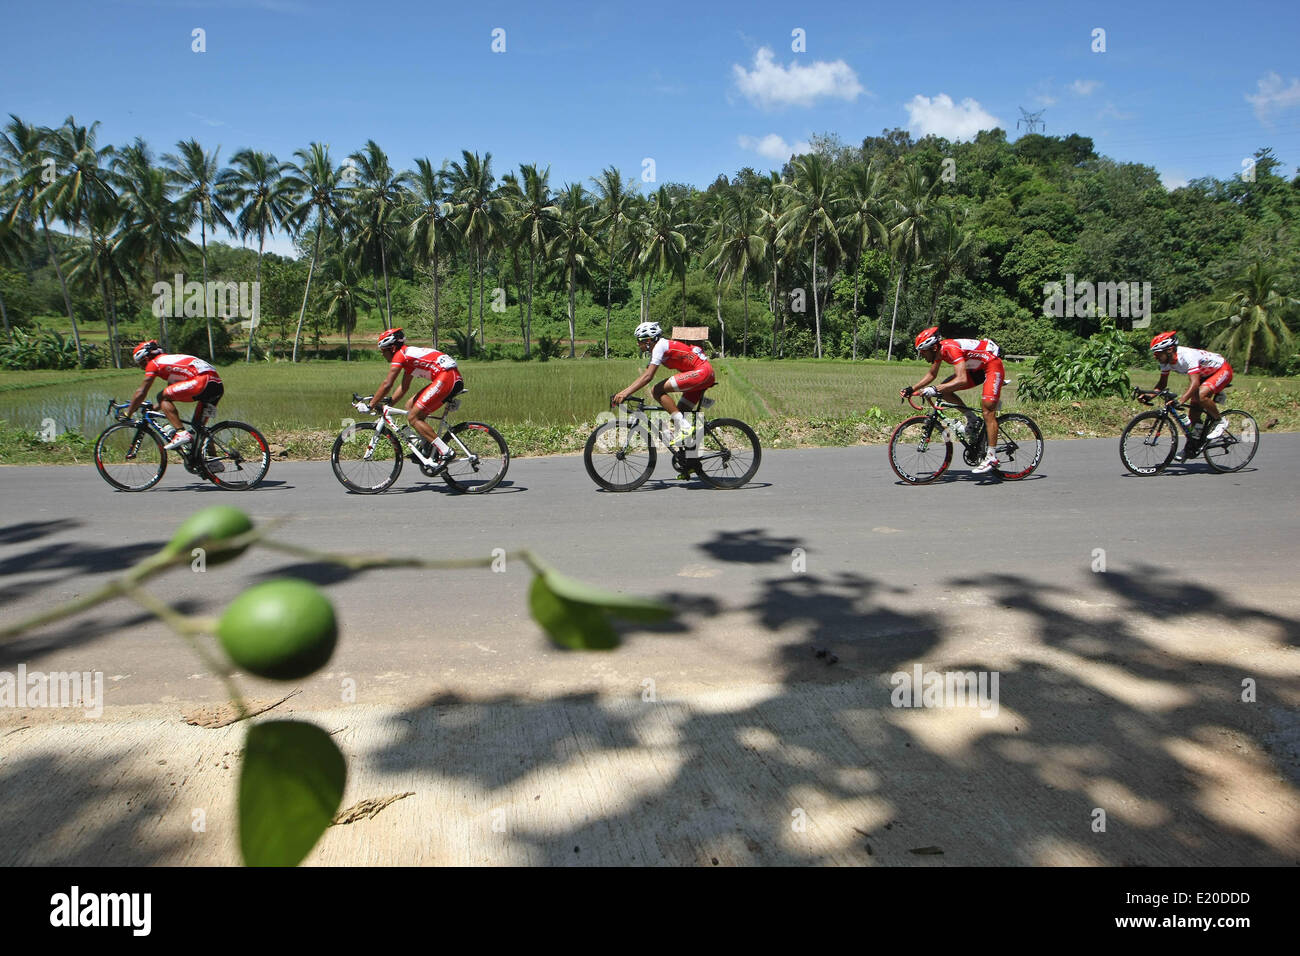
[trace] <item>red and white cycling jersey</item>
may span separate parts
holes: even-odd
[[[939,352],[940,358],[955,366],[962,362],[968,370],[984,370],[989,362],[1000,357],[1000,347],[989,339],[946,339],[941,341]]]
[[[1222,355],[1204,350],[1180,346],[1176,350],[1176,358],[1174,364],[1162,364],[1158,367],[1162,373],[1174,371],[1184,374],[1199,372],[1203,377],[1207,377],[1224,365],[1225,359]]]
[[[162,354],[154,357],[147,363],[144,372],[147,377],[161,377],[170,384],[186,381],[206,376],[219,381],[215,367],[203,360],[193,356],[181,354]]]
[[[447,354],[432,348],[423,348],[407,345],[395,352],[390,366],[394,368],[399,367],[415,377],[432,380],[438,373],[457,368],[456,360]]]
[[[662,365],[679,372],[689,372],[698,369],[711,367],[703,350],[697,346],[691,346],[681,342],[661,338],[653,348],[649,360],[649,366]]]

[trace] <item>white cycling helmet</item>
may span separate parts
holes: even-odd
[[[643,341],[658,338],[662,336],[662,330],[660,326],[657,322],[643,322],[636,327],[634,334],[638,341]]]

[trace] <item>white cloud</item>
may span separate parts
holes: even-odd
[[[1253,104],[1256,116],[1261,122],[1269,123],[1273,113],[1300,106],[1300,79],[1293,77],[1289,86],[1284,87],[1282,77],[1275,72],[1271,72],[1258,81],[1258,94],[1246,94],[1245,99]]]
[[[1098,112],[1097,119],[1106,119],[1129,120],[1135,118],[1137,114],[1119,110],[1112,102],[1107,102],[1104,108]]]
[[[1187,186],[1189,182],[1187,175],[1181,170],[1168,170],[1160,172],[1160,177],[1162,184],[1169,192],[1179,188]]]
[[[747,70],[739,64],[733,64],[733,72],[739,92],[765,110],[787,105],[810,106],[819,98],[830,97],[851,101],[866,92],[853,69],[842,60],[830,61],[815,61],[806,66],[793,62],[787,67],[775,62],[772,50],[763,46],[756,52],[753,70]]]
[[[1070,90],[1077,95],[1082,96],[1088,96],[1102,85],[1100,81],[1092,80],[1075,80],[1070,86]]]
[[[781,162],[785,162],[795,155],[800,155],[810,152],[812,148],[810,142],[800,141],[790,146],[779,134],[771,133],[761,138],[757,138],[746,135],[738,136],[738,143],[743,149],[752,150],[767,158]]]
[[[931,134],[953,140],[973,138],[978,131],[1006,127],[995,117],[983,109],[977,101],[969,97],[957,104],[946,94],[941,93],[933,99],[917,94],[905,107],[909,115],[909,128],[922,137]]]

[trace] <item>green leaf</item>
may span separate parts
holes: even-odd
[[[530,609],[534,618],[557,645],[576,650],[607,650],[617,646],[619,638],[611,623],[613,617],[645,621],[661,620],[672,616],[673,610],[657,602],[607,591],[586,584],[544,567],[538,567],[529,594]]]
[[[252,725],[247,735],[239,783],[239,833],[241,853],[246,866],[296,866],[307,855],[330,824],[341,803],[347,772],[345,759],[329,735],[316,725],[285,719]]]

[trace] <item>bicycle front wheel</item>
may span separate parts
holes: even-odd
[[[441,474],[448,486],[458,491],[468,493],[486,493],[496,487],[504,477],[509,465],[510,455],[505,438],[491,426],[480,422],[459,422],[451,430],[451,439],[448,443],[456,455]]]
[[[953,444],[946,436],[946,431],[928,416],[915,416],[904,421],[896,428],[890,440],[889,451],[890,464],[896,475],[905,482],[912,484],[925,484],[936,480],[949,466],[953,452]]]
[[[707,422],[695,452],[694,468],[704,481],[715,488],[732,489],[741,487],[748,483],[757,471],[761,461],[761,448],[757,435],[750,426],[738,420],[730,419],[715,419]]]
[[[1019,480],[1025,478],[1035,470],[1041,461],[1044,446],[1041,431],[1034,421],[1026,416],[1014,413],[998,416],[998,441],[993,452],[999,460],[999,465],[995,470],[1003,480]]]
[[[1177,429],[1165,413],[1155,411],[1148,411],[1135,416],[1122,433],[1120,444],[1120,454],[1122,462],[1131,473],[1141,476],[1150,476],[1162,472],[1174,457],[1178,447]]]
[[[1258,436],[1257,425],[1252,416],[1242,410],[1226,409],[1221,411],[1222,418],[1228,425],[1222,436],[1206,443],[1202,455],[1213,470],[1223,473],[1231,473],[1244,468],[1253,458],[1258,447]]]
[[[331,449],[331,465],[337,479],[350,491],[360,494],[376,494],[385,491],[396,481],[404,462],[401,445],[390,431],[376,434],[376,422],[364,422],[350,426],[339,435]]]
[[[236,491],[250,490],[260,484],[269,470],[270,458],[269,446],[259,431],[250,425],[236,421],[224,421],[210,427],[199,456],[201,466],[209,479],[221,489]]]
[[[110,425],[99,437],[95,447],[95,461],[97,469],[103,478],[116,489],[131,492],[144,491],[154,486],[163,476],[168,461],[162,440],[144,424],[123,423]]]
[[[584,462],[591,479],[607,491],[620,492],[630,491],[639,487],[648,479],[654,468],[657,454],[648,430],[638,422],[608,421],[596,428],[589,437],[584,448]]]

